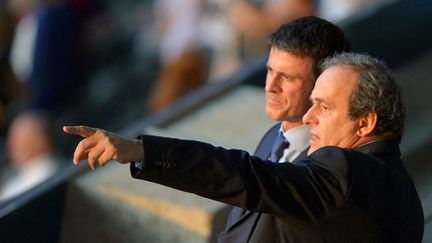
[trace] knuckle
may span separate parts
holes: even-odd
[[[89,155],[88,158],[89,161],[93,161],[92,162],[97,160],[97,157],[94,155]]]
[[[97,161],[100,156],[101,155],[97,152],[99,151],[97,151],[93,149],[93,150],[90,151],[88,155],[88,158],[93,161]]]
[[[102,140],[105,144],[111,144],[111,142],[112,142],[110,137],[105,134],[104,135],[104,136]]]
[[[83,149],[85,149],[88,145],[88,143],[86,139],[84,139],[80,141],[78,145],[78,148]]]

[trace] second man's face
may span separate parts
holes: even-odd
[[[349,102],[352,95],[357,86],[357,82],[358,74],[342,66],[333,66],[324,71],[317,79],[315,87],[312,92],[311,99],[313,102],[312,106],[303,118],[304,123],[311,126],[311,136],[309,154],[324,146],[337,146],[343,148],[352,148],[357,146],[361,138],[358,133],[360,127],[360,123],[358,119],[351,119],[349,115]]]
[[[272,48],[270,51],[267,67],[267,74],[265,90],[266,92],[266,112],[269,118],[286,123],[294,124],[298,125],[302,124],[302,117],[311,105],[309,99],[314,83],[314,77],[312,71],[312,67],[314,62],[312,58],[308,57],[301,57],[297,56],[292,53]]]

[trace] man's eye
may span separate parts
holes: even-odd
[[[292,81],[294,80],[294,77],[292,76],[287,75],[283,75],[283,79],[285,80]]]
[[[326,111],[328,110],[328,107],[324,105],[321,105],[319,106],[321,110]]]

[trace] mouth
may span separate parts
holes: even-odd
[[[271,98],[267,98],[266,101],[266,105],[269,109],[269,107],[276,109],[279,109],[284,107],[283,103],[281,103],[280,99],[278,99],[273,97]]]
[[[310,136],[311,134],[310,141],[312,142],[320,140],[319,139],[319,137],[315,134],[311,132]]]

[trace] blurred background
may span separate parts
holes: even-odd
[[[424,207],[426,224],[424,242],[432,242],[432,164],[432,106],[429,100],[432,88],[432,2],[425,0],[136,0],[0,0],[0,242],[214,242],[225,221],[229,208],[222,204],[146,182],[131,180],[127,165],[112,164],[88,174],[87,165],[72,166],[71,159],[78,138],[62,134],[62,126],[83,124],[117,132],[130,137],[145,133],[202,140],[222,147],[243,149],[252,153],[260,138],[273,123],[265,117],[264,102],[265,63],[267,56],[266,37],[280,25],[292,19],[310,15],[320,16],[341,26],[352,41],[354,52],[367,52],[386,61],[392,69],[403,90],[408,112],[405,137],[402,143],[403,159],[417,186]]]

